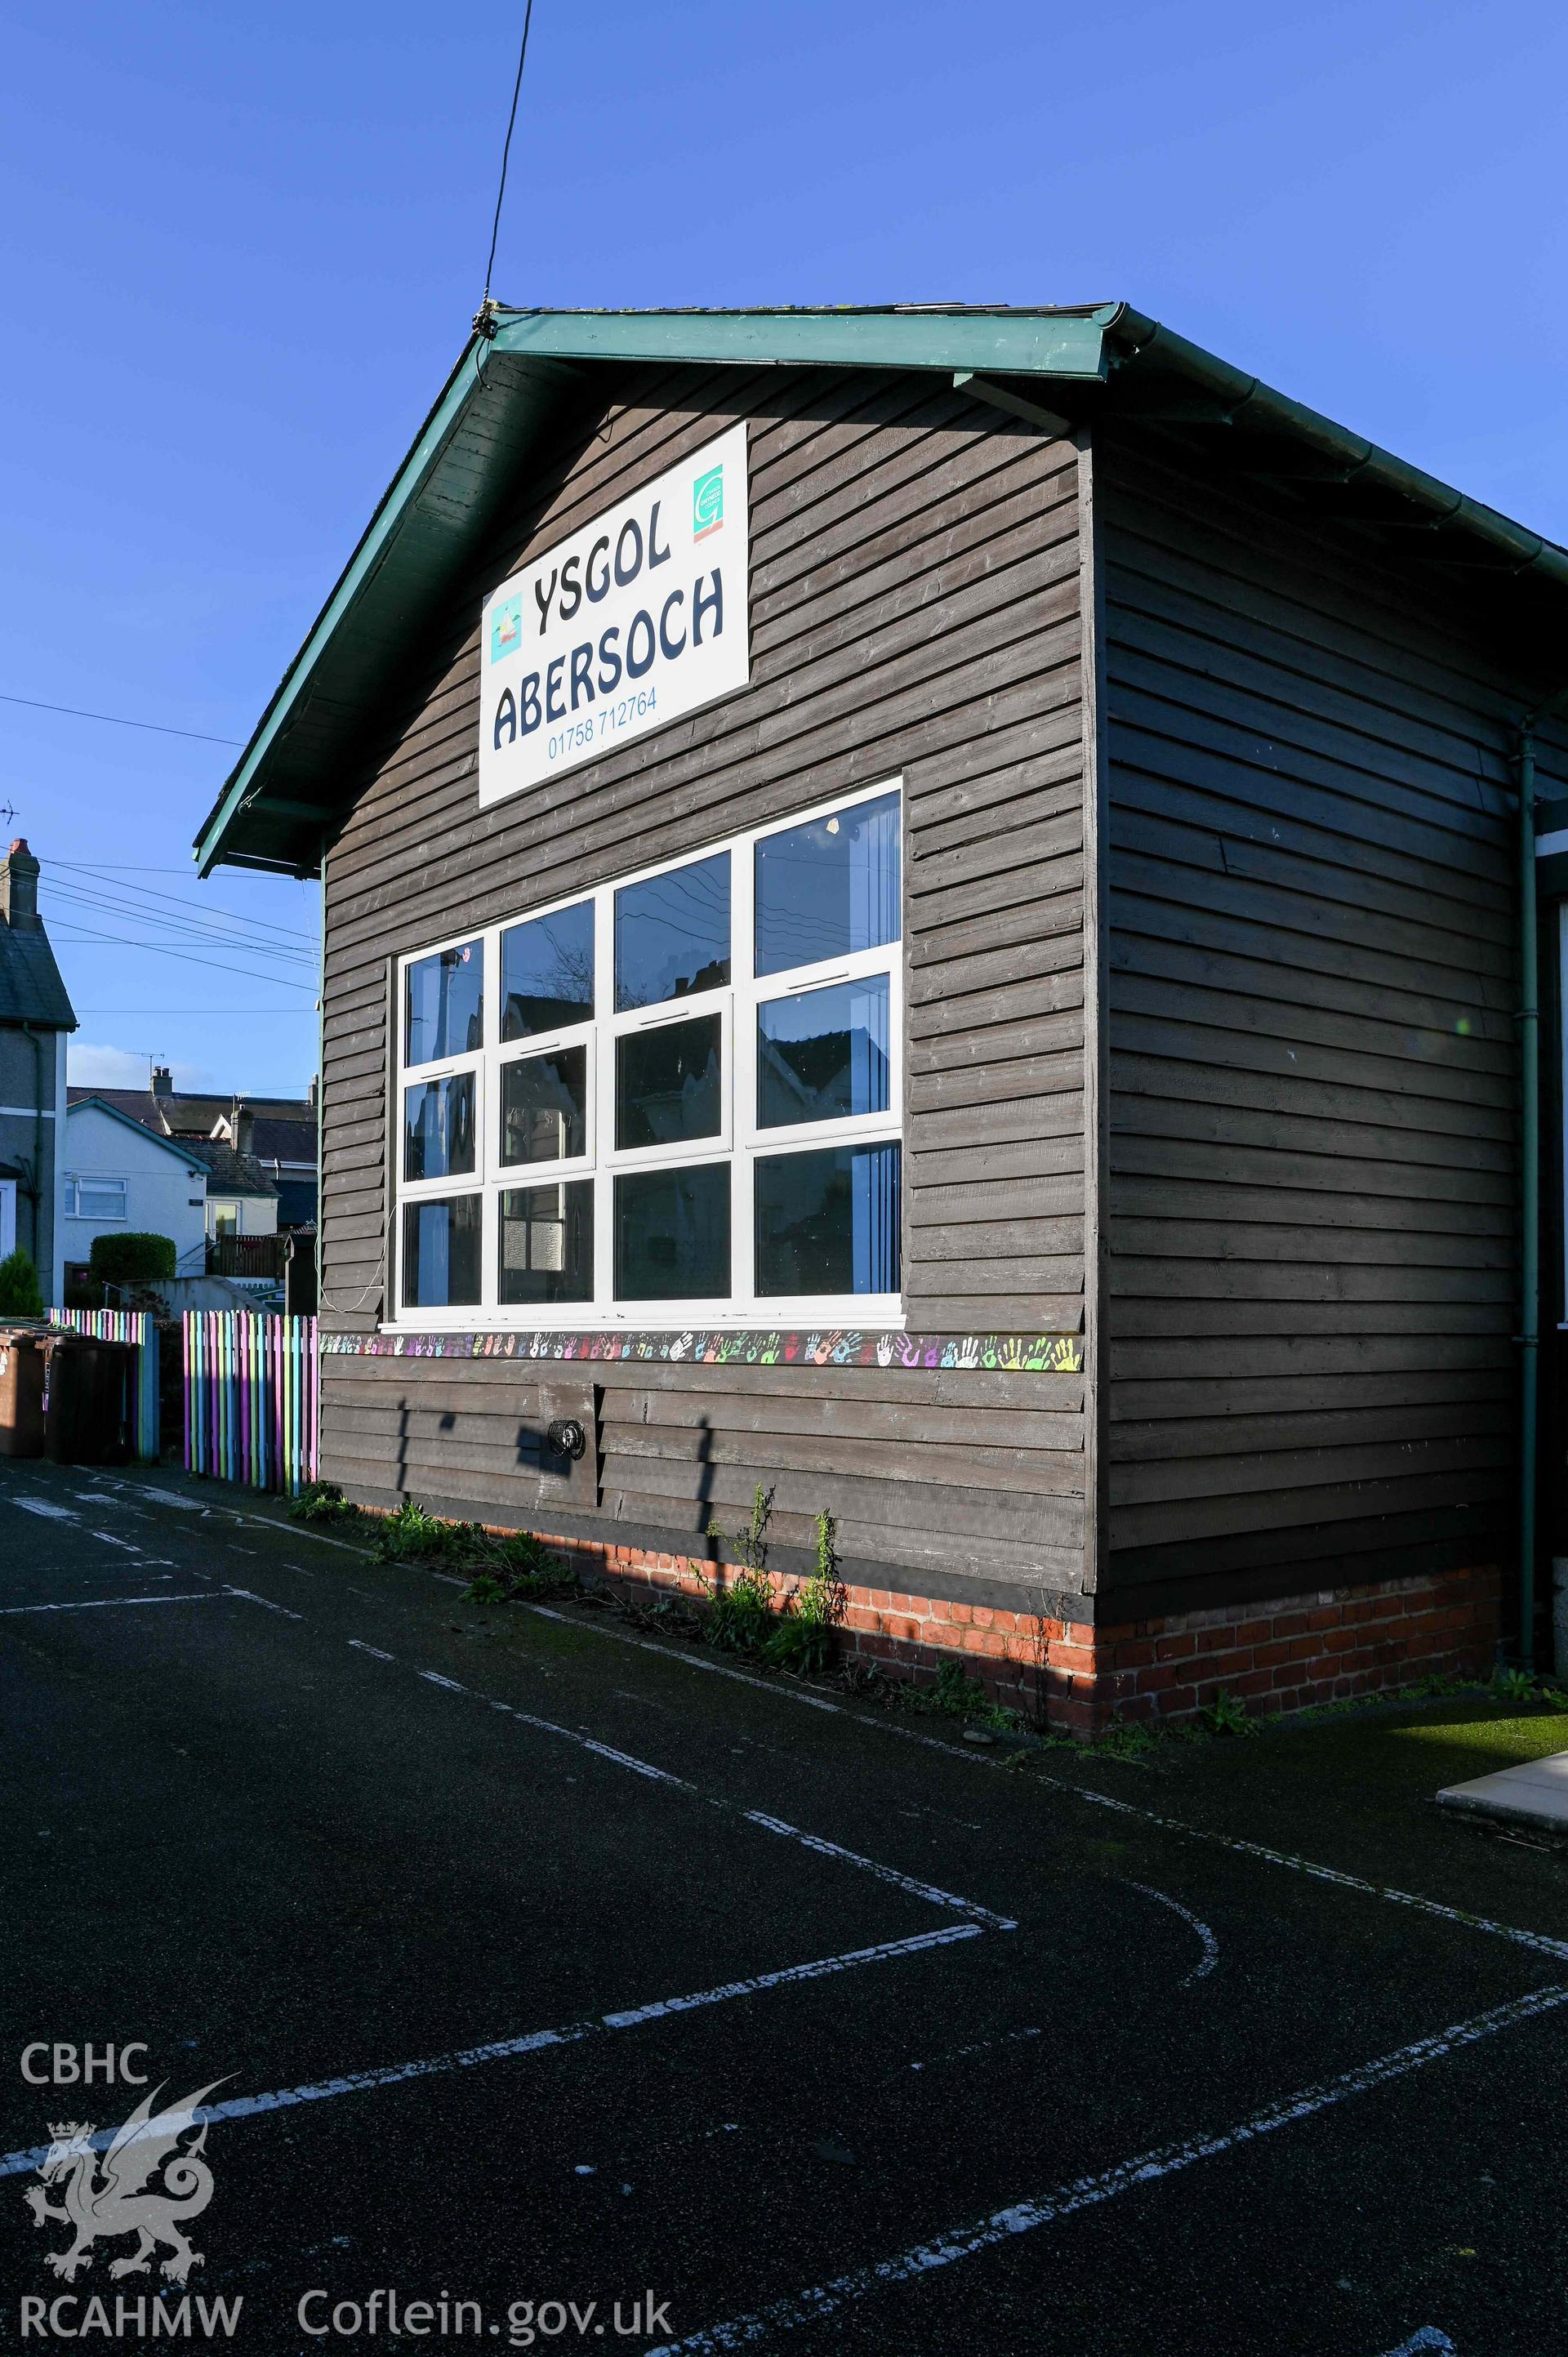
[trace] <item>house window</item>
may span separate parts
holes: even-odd
[[[240,1232],[240,1205],[233,1201],[214,1201],[211,1206],[214,1235],[220,1237],[237,1235]]]
[[[417,1327],[461,1308],[499,1325],[817,1320],[898,1323],[903,1092],[900,791],[894,785],[753,832],[403,960],[398,977],[402,1057],[395,1079],[400,1200],[394,1228],[399,1317]]]
[[[64,1180],[64,1211],[66,1216],[102,1222],[124,1222],[127,1217],[127,1182],[124,1178],[70,1174]]]

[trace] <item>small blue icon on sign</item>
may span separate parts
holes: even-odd
[[[495,662],[519,651],[521,641],[522,600],[521,595],[503,600],[491,609],[490,662]]]
[[[722,528],[724,521],[724,470],[722,464],[694,479],[693,490],[693,521],[694,540],[699,540]]]

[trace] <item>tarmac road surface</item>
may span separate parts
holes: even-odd
[[[1302,1822],[1288,1793],[1188,1811],[1137,1769],[1046,1753],[1043,1776],[897,1729],[789,1685],[727,1675],[580,1612],[473,1607],[424,1569],[381,1566],[216,1484],[0,1462],[0,1749],[4,1849],[0,2348],[151,2338],[155,2319],[262,2356],[344,2347],[523,2347],[1213,2357],[1215,2351],[1554,2357],[1568,2345],[1563,2136],[1568,2126],[1568,1867],[1413,1814]],[[71,2226],[30,2212],[104,2167],[81,2149],[42,2188],[51,2123],[111,2134],[149,2090],[104,2076],[103,2049],[129,2047],[166,2108],[209,2086],[206,2205],[188,2219],[189,2280],[108,2270],[140,2246],[100,2234],[72,2281],[49,2271]]]

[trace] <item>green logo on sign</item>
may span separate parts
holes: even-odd
[[[695,479],[693,489],[693,523],[694,539],[699,540],[722,528],[724,518],[724,470],[722,465]]]

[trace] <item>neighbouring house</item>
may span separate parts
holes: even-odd
[[[378,1508],[413,1493],[440,1512],[545,1532],[621,1577],[693,1584],[763,1484],[774,1493],[774,1568],[805,1571],[819,1512],[835,1518],[854,1642],[929,1673],[947,1652],[1070,1726],[1200,1708],[1221,1691],[1279,1707],[1490,1663],[1498,1632],[1530,1658],[1564,1514],[1563,1063],[1568,1024],[1568,553],[1119,304],[1059,308],[545,313],[489,307],[200,832],[199,862],[324,878],[321,1474]],[[1536,1340],[1545,1301],[1543,1453],[1535,1449]]]
[[[191,1139],[180,1141],[204,1164],[208,1175],[206,1267],[209,1275],[271,1292],[283,1280],[288,1239],[279,1232],[277,1184],[252,1154],[238,1151],[224,1139]]]
[[[72,1100],[92,1093],[157,1134],[191,1145],[213,1142],[233,1147],[245,1162],[257,1165],[251,1176],[272,1180],[272,1193],[252,1187],[247,1198],[232,1184],[222,1197],[224,1232],[254,1232],[314,1225],[317,1209],[317,1082],[303,1098],[224,1096],[212,1092],[176,1092],[167,1066],[153,1065],[147,1089],[70,1090]],[[248,1214],[235,1208],[243,1199],[252,1202]],[[274,1207],[270,1217],[256,1207],[270,1201]]]
[[[13,841],[0,869],[0,1258],[20,1246],[29,1252],[47,1300],[59,1301],[63,1284],[62,1225],[58,1213],[59,1134],[67,1099],[65,1074],[66,1040],[78,1025],[37,906],[39,863],[21,838]]]
[[[72,1090],[65,1124],[65,1143],[61,1157],[61,1208],[66,1264],[87,1264],[93,1241],[98,1235],[150,1232],[168,1237],[175,1243],[178,1276],[200,1275],[206,1271],[208,1167],[196,1150],[142,1124],[102,1097]]]
[[[211,1135],[251,1156],[276,1188],[278,1229],[311,1227],[316,1222],[317,1191],[317,1129],[313,1082],[307,1117],[272,1114],[247,1101],[236,1100],[230,1112],[218,1120]]]

